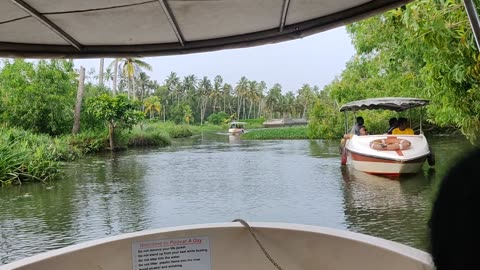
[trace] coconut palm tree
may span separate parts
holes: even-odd
[[[219,75],[218,75],[214,78],[214,82],[212,90],[210,94],[210,99],[214,100],[213,101],[212,106],[212,111],[215,112],[216,110],[217,101],[222,97],[222,90],[223,78]]]
[[[231,94],[233,90],[232,86],[230,84],[226,83],[225,83],[222,88],[223,102],[223,111],[226,112],[226,100],[228,99],[229,114],[232,114],[231,102]]]
[[[205,115],[208,102],[212,87],[212,85],[208,77],[204,76],[202,80],[199,82],[199,86],[200,104],[200,114],[201,126],[203,123],[204,118],[205,120]]]
[[[116,95],[117,93],[117,88],[118,70],[118,63],[120,59],[121,58],[115,58],[114,61],[111,62],[108,67],[110,69],[113,67],[112,87],[112,91],[113,95]]]
[[[242,100],[243,102],[243,115],[245,119],[245,96],[247,92],[248,86],[248,79],[244,76],[243,75],[235,88],[235,90],[237,97],[237,107],[238,119],[240,119],[241,110],[242,104]]]
[[[128,98],[135,98],[134,91],[135,86],[134,83],[134,77],[138,74],[145,69],[146,70],[151,71],[152,69],[151,65],[139,59],[133,58],[124,58],[120,60],[119,59],[120,63],[121,71],[126,78],[128,78]]]
[[[171,104],[174,104],[174,98],[177,93],[177,89],[179,88],[180,80],[180,79],[175,72],[171,72],[169,76],[166,78],[165,83],[166,86],[168,90],[169,95],[171,99]],[[177,95],[177,104],[179,104],[179,99]]]
[[[156,96],[149,96],[151,97],[147,97],[144,102],[145,113],[149,113],[151,120],[154,116],[154,113],[157,112],[160,116],[161,106],[160,98]]]
[[[281,90],[282,92],[282,88],[280,84],[276,83],[268,92],[266,98],[266,105],[271,114],[271,118],[273,118],[275,114],[276,110],[277,112],[281,101],[282,95]]]

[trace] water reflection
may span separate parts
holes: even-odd
[[[431,205],[431,186],[432,182],[430,176],[421,173],[399,179],[390,179],[380,176],[376,176],[359,171],[347,166],[341,168],[342,176],[344,180],[345,215],[348,228],[354,231],[374,235],[383,238],[403,243],[409,245],[423,248],[427,247],[426,231],[427,225],[428,215]]]
[[[236,143],[240,143],[241,139],[240,140],[240,135],[238,134],[228,134],[229,143],[233,143],[232,144]]]

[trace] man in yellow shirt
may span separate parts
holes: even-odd
[[[397,123],[398,125],[398,127],[394,129],[393,128],[392,135],[414,135],[414,133],[413,129],[409,128],[408,125],[408,120],[405,118],[399,118]]]

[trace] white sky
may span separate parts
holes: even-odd
[[[355,52],[351,40],[343,26],[335,29],[301,39],[280,43],[240,49],[235,49],[186,55],[172,56],[150,57],[143,59],[152,66],[152,71],[148,73],[151,78],[163,84],[166,77],[173,71],[181,78],[188,75],[193,74],[199,78],[206,76],[212,80],[217,75],[221,75],[224,81],[235,86],[242,76],[246,76],[248,80],[266,81],[268,89],[275,83],[281,83],[284,93],[291,90],[295,92],[304,84],[318,85],[321,89],[339,75],[345,67],[346,62],[350,60]],[[88,72],[92,67],[99,71],[99,59],[74,60],[77,68],[81,65],[85,67]],[[109,64],[114,59],[105,59],[105,69]]]

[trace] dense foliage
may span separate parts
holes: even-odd
[[[3,67],[0,71],[0,121],[9,126],[17,126],[27,130],[54,135],[58,135],[66,133],[71,130],[73,121],[73,109],[77,84],[72,61],[58,60],[40,61],[35,65],[19,58],[13,61],[5,60],[3,63]]]
[[[311,132],[316,132],[326,126],[332,127],[334,131],[328,130],[320,131],[326,138],[333,134],[337,135],[339,129],[338,116],[327,119],[321,118],[337,110],[338,106],[350,101],[366,98],[392,96],[415,97],[431,99],[431,105],[427,107],[427,120],[431,123],[445,127],[453,126],[461,129],[472,142],[478,142],[480,127],[480,91],[479,87],[480,71],[480,58],[464,8],[461,0],[418,0],[401,8],[352,24],[347,27],[357,52],[356,56],[348,63],[344,72],[331,85],[324,89],[328,98],[317,104],[314,114],[314,125]],[[415,112],[410,118],[418,119],[419,112]]]

